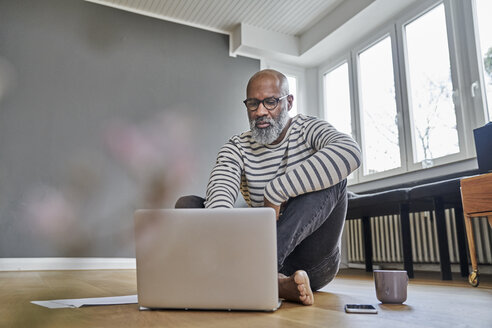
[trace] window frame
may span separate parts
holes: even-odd
[[[401,166],[391,170],[365,175],[362,167],[351,181],[351,185],[355,185],[396,176],[427,171],[431,172],[431,168],[453,166],[457,172],[463,169],[462,163],[476,157],[472,129],[485,124],[487,116],[487,108],[484,99],[485,95],[483,73],[480,66],[481,58],[479,48],[475,12],[475,0],[456,1],[452,0],[426,0],[412,6],[403,13],[387,21],[377,30],[370,33],[339,53],[337,57],[319,68],[318,80],[320,84],[320,101],[322,117],[326,118],[325,93],[324,76],[341,65],[346,60],[348,65],[353,137],[363,146],[360,95],[360,67],[357,55],[388,36],[391,41],[395,87]],[[405,26],[442,4],[444,8],[449,59],[451,68],[452,98],[456,115],[456,123],[458,135],[459,153],[452,154],[433,159],[433,166],[425,169],[420,162],[414,163],[414,153],[409,100],[408,79],[408,61],[405,34]],[[475,98],[471,97],[471,81],[479,81],[480,87]],[[474,164],[465,164],[473,170]]]
[[[260,69],[273,69],[281,72],[287,76],[296,77],[296,85],[297,99],[293,99],[297,103],[297,114],[308,114],[307,106],[306,101],[306,72],[304,68],[273,61],[269,61],[262,59],[260,63]]]
[[[351,124],[351,135],[355,140],[360,140],[360,130],[358,127],[358,122],[355,122],[354,118],[356,114],[356,110],[354,104],[354,98],[352,97],[353,91],[353,71],[349,60],[350,56],[348,55],[344,55],[339,57],[334,63],[324,67],[319,70],[319,78],[321,82],[321,91],[320,93],[321,97],[320,102],[322,105],[322,111],[321,116],[325,119],[327,119],[326,97],[324,96],[325,88],[326,90],[325,76],[335,70],[341,66],[346,63],[347,64],[349,87],[350,106]],[[359,179],[358,175],[360,170],[357,170],[347,179],[348,183],[356,183]]]
[[[359,136],[357,140],[363,143],[362,133],[363,129],[363,124],[361,106],[360,64],[359,59],[359,55],[387,37],[390,37],[393,75],[395,91],[395,100],[397,120],[398,138],[398,144],[400,151],[400,167],[372,174],[364,175],[364,159],[358,173],[359,182],[364,182],[396,175],[406,173],[406,154],[402,150],[404,146],[402,137],[404,134],[403,127],[400,85],[397,76],[398,68],[395,47],[395,29],[390,25],[384,27],[373,34],[372,38],[368,38],[357,46],[353,47],[351,51],[352,64],[355,78],[353,83],[355,92],[355,102],[356,106],[355,111],[357,116]]]
[[[468,157],[466,144],[465,140],[464,117],[459,97],[459,84],[457,66],[456,41],[453,32],[453,23],[449,14],[451,10],[449,1],[430,1],[419,6],[408,12],[396,21],[397,40],[403,55],[399,56],[400,64],[404,69],[400,71],[400,77],[404,92],[402,94],[404,101],[406,121],[406,133],[405,137],[406,141],[407,160],[408,171],[415,171],[423,169],[422,162],[414,163],[415,154],[414,139],[412,133],[410,105],[408,66],[407,46],[406,41],[405,26],[416,20],[442,4],[445,12],[445,18],[448,46],[448,53],[450,62],[451,76],[451,81],[453,92],[452,100],[454,105],[458,137],[459,152],[447,155],[433,159],[433,166],[438,166],[466,159]]]
[[[343,59],[338,61],[338,63],[330,67],[330,69],[321,73],[322,88],[323,92],[326,88],[326,80],[325,78],[327,74],[329,74],[342,66],[342,65],[347,64],[349,86],[349,95],[350,99],[349,100],[350,112],[351,118],[354,116],[355,112],[352,104],[352,100],[350,87],[351,83],[350,73],[350,66],[347,58],[343,58]],[[327,100],[325,96],[321,100],[323,104],[323,117],[327,118]],[[355,131],[354,127],[353,120],[351,120],[351,136],[355,138]]]
[[[479,83],[479,87],[475,97],[471,95],[472,84],[470,84],[470,96],[477,108],[482,108],[484,111],[478,111],[475,123],[492,122],[492,103],[488,104],[485,87],[485,82],[483,66],[479,36],[479,32],[476,13],[477,11],[476,0],[467,0],[460,3],[462,6],[461,11],[463,14],[463,21],[464,29],[466,34],[464,42],[468,42],[467,45],[468,55],[470,59],[470,72],[471,78],[470,83],[477,82]]]

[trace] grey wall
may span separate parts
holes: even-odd
[[[171,206],[181,193],[204,194],[206,182],[217,152],[230,136],[248,129],[246,114],[242,106],[247,80],[259,67],[259,60],[228,57],[228,36],[167,22],[77,0],[0,0],[0,257],[94,256],[98,257],[133,256],[133,210],[148,205],[149,185],[161,196],[163,206]],[[159,173],[157,186],[148,176],[148,172]]]

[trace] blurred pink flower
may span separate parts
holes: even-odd
[[[30,191],[25,199],[24,215],[29,222],[33,225],[34,230],[48,237],[58,240],[70,238],[68,234],[77,222],[76,211],[73,205],[69,203],[62,193],[57,190],[49,188],[38,188]]]
[[[165,111],[152,118],[137,125],[114,119],[107,127],[105,134],[106,144],[112,156],[128,168],[131,175],[144,185],[144,197],[148,206],[157,207],[164,203],[169,191],[178,188],[190,175],[194,165],[192,142],[193,125],[191,120],[182,115],[172,111]]]
[[[105,135],[108,147],[113,156],[127,166],[133,171],[139,174],[148,170],[155,171],[165,170],[172,174],[182,176],[190,171],[192,167],[192,153],[190,132],[192,129],[191,122],[183,117],[172,113],[164,112],[154,118],[139,125],[130,124],[120,120],[114,120],[107,127]]]

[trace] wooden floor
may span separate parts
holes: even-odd
[[[94,271],[0,272],[0,327],[324,327],[420,327],[492,327],[492,276],[482,276],[479,288],[469,287],[465,279],[455,275],[452,282],[444,282],[439,279],[439,274],[416,273],[416,279],[411,280],[408,290],[408,301],[403,305],[384,305],[379,303],[376,298],[371,274],[360,270],[342,270],[335,280],[321,291],[315,294],[315,305],[309,307],[284,302],[280,309],[272,313],[202,311],[139,311],[137,304],[127,305],[83,307],[76,309],[50,309],[31,304],[31,300],[41,300],[114,296],[136,294],[136,276],[134,270],[101,270]],[[343,311],[345,303],[367,303],[376,305],[379,313],[375,315],[365,314],[348,314]]]

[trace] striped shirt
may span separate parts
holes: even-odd
[[[262,207],[265,198],[275,205],[279,205],[291,198],[302,194],[325,189],[338,183],[344,179],[353,171],[359,167],[361,154],[358,144],[349,136],[338,131],[327,122],[316,118],[297,114],[292,120],[285,137],[280,143],[273,145],[261,145],[254,140],[250,131],[234,136],[220,149],[207,186],[205,208],[232,208],[240,190],[245,200],[250,207]]]

